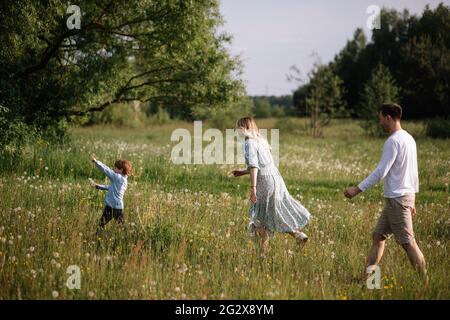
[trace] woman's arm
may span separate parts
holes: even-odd
[[[236,170],[232,171],[232,174],[236,177],[242,176],[245,175],[250,174],[250,171],[247,169],[243,169],[245,170]]]
[[[257,199],[256,195],[257,181],[258,168],[254,167],[253,167],[249,169],[250,177],[250,190],[251,188],[250,195],[250,200],[254,203],[255,203]]]

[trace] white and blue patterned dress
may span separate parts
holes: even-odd
[[[308,223],[311,217],[310,212],[298,201],[289,194],[283,179],[274,163],[271,153],[267,146],[255,139],[247,138],[244,143],[244,153],[245,159],[248,169],[253,168],[258,168],[256,193],[257,197],[256,203],[252,204],[249,211],[250,217],[249,231],[254,237],[256,228],[264,227],[271,237],[274,232],[291,233],[297,233],[299,229],[303,229]]]

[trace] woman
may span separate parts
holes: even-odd
[[[250,210],[251,222],[250,220],[249,229],[253,236],[257,238],[264,248],[267,248],[268,238],[275,232],[287,233],[294,237],[301,247],[307,242],[308,238],[306,234],[301,231],[309,222],[311,215],[298,201],[291,197],[286,187],[283,179],[273,161],[269,145],[266,139],[260,135],[258,128],[253,118],[247,117],[237,120],[237,127],[241,135],[245,136],[244,149],[244,153],[247,169],[243,170],[236,170],[232,172],[235,177],[250,174],[250,199],[252,203]]]

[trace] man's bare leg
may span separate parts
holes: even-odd
[[[424,279],[424,283],[427,288],[429,279],[428,278],[425,259],[422,252],[421,251],[416,242],[414,238],[408,243],[402,245],[402,246],[406,252],[410,261],[413,266],[419,273],[423,278]]]
[[[365,278],[371,274],[367,274],[367,267],[374,265],[378,265],[383,255],[385,246],[385,242],[386,238],[383,236],[379,234],[375,233],[373,233],[372,238],[372,246],[370,250],[366,265],[366,266],[363,273]]]

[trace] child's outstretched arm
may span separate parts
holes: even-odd
[[[90,184],[95,188],[98,190],[109,190],[110,185],[101,185],[96,183],[90,178],[89,177]]]
[[[93,156],[92,155],[91,161],[96,164],[97,168],[99,168],[110,180],[114,180],[116,173],[111,169],[107,166],[98,160]]]

